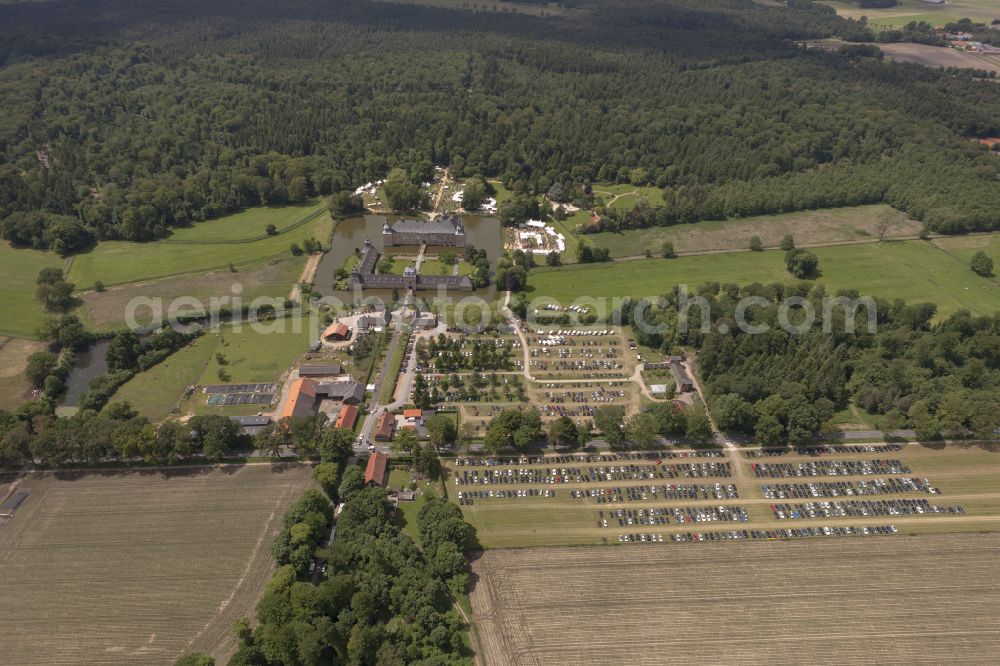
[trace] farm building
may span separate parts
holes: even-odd
[[[370,314],[359,317],[357,324],[358,330],[365,331],[371,330],[380,331],[389,325],[391,321],[391,313],[387,310],[380,310]]]
[[[353,405],[345,405],[339,412],[335,425],[336,428],[340,428],[353,429],[357,421],[359,414],[359,410],[357,406]]]
[[[364,386],[356,382],[350,381],[322,383],[316,387],[317,394],[324,398],[333,400],[340,401],[346,404],[357,405],[363,401],[365,390]]]
[[[334,322],[323,332],[323,338],[327,340],[342,341],[350,338],[350,329],[345,324],[338,322]]]
[[[278,418],[312,416],[315,409],[318,393],[318,388],[315,382],[309,379],[299,378],[291,384],[286,402]]]
[[[685,368],[678,361],[670,361],[670,369],[676,385],[677,392],[691,392],[694,388],[694,384],[692,379],[688,374]]]
[[[342,370],[342,365],[334,363],[327,365],[315,365],[301,366],[298,371],[299,377],[314,377],[335,376],[341,374]]]
[[[440,216],[434,220],[430,221],[412,220],[399,220],[390,224],[387,219],[383,226],[382,238],[384,247],[427,244],[429,246],[465,247],[466,233],[460,219],[456,216]]]
[[[271,423],[271,416],[231,416],[230,419],[241,427],[241,433],[248,436],[255,436]]]
[[[385,487],[388,479],[388,455],[377,451],[370,456],[368,460],[364,476],[364,480],[365,484],[371,487],[378,486]]]
[[[373,436],[376,441],[390,441],[393,435],[395,420],[393,414],[385,410],[377,420]]]
[[[414,319],[413,326],[416,330],[427,330],[435,328],[438,324],[438,319],[432,312]]]

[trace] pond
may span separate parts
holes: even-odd
[[[60,404],[66,407],[77,407],[81,396],[89,389],[90,382],[95,378],[107,372],[106,353],[110,340],[101,340],[91,345],[87,350],[76,353],[74,366],[66,380],[67,389]]]
[[[366,237],[379,251],[383,250],[382,230],[386,215],[366,215],[340,220],[334,230],[330,249],[322,258],[315,275],[314,290],[322,296],[337,298],[345,303],[352,304],[358,300],[353,292],[332,289],[334,272],[345,264],[348,258],[363,247]],[[466,229],[468,244],[486,251],[492,269],[495,269],[496,263],[502,251],[501,227],[498,218],[469,215],[461,217]],[[391,290],[364,290],[364,298],[375,297],[387,302],[393,297]],[[487,300],[495,298],[495,288],[490,287],[475,291],[475,295]],[[392,247],[394,254],[416,254],[417,247]],[[437,292],[418,292],[417,296],[433,297]],[[465,292],[455,292],[455,298],[470,295]],[[430,247],[427,254],[435,254],[439,248]],[[400,216],[389,216],[390,221]]]

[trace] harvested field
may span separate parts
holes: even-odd
[[[230,306],[235,292],[244,304],[250,304],[256,297],[267,296],[284,299],[302,272],[303,258],[290,256],[270,259],[258,266],[243,267],[236,271],[222,270],[163,279],[152,282],[127,284],[108,288],[104,292],[89,291],[80,295],[84,305],[80,312],[87,324],[101,330],[118,330],[124,326],[129,303],[138,298],[162,299],[164,313],[175,299],[192,297],[198,300],[206,310],[212,309],[212,298],[219,298],[222,305]],[[143,307],[136,312],[141,324],[146,324],[150,318],[149,308]]]
[[[663,664],[666,655],[681,655],[692,663],[788,663],[791,654],[796,663],[986,663],[994,661],[1000,642],[1000,631],[994,619],[1000,610],[1000,586],[994,574],[1000,562],[1000,534],[984,535],[858,538],[805,542],[728,543],[631,548],[627,566],[622,566],[622,551],[614,548],[567,548],[485,552],[474,561],[471,603],[485,663],[496,666],[562,663],[604,663]]]
[[[232,623],[241,616],[250,616],[274,568],[269,548],[285,510],[310,484],[310,467],[261,465],[185,468],[127,472],[42,474],[18,480],[16,487],[31,493],[12,518],[0,524],[0,564],[4,573],[0,602],[5,611],[0,619],[0,651],[6,664],[169,664],[188,651],[210,652],[223,664],[237,647]]]
[[[1000,56],[996,55],[978,54],[945,47],[937,47],[928,45],[907,43],[878,44],[888,59],[897,61],[914,63],[932,67],[947,67],[979,69],[1000,72]]]
[[[691,224],[582,235],[596,246],[607,247],[615,258],[642,255],[647,247],[657,254],[664,241],[671,241],[678,255],[748,250],[752,236],[758,236],[765,247],[777,248],[785,235],[792,234],[799,246],[875,241],[879,236],[878,225],[882,220],[892,221],[892,225],[886,233],[885,238],[915,238],[923,225],[886,205],[872,205],[797,212],[720,221],[707,221]]]

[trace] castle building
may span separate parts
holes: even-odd
[[[425,244],[429,246],[466,247],[466,233],[461,221],[457,216],[443,215],[431,221],[413,220],[402,219],[390,224],[387,219],[383,226],[382,234],[384,247],[388,247]]]

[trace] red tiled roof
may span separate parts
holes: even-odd
[[[364,477],[365,484],[374,483],[381,486],[386,486],[387,477],[387,471],[388,457],[383,452],[375,452],[369,457]]]
[[[281,413],[278,418],[282,418],[300,416],[306,416],[311,414],[316,398],[316,385],[312,380],[300,378],[293,382],[289,390],[288,398]]]
[[[354,426],[357,420],[359,412],[358,407],[353,405],[346,405],[341,410],[336,420],[335,427],[352,429]]]
[[[328,327],[323,333],[323,337],[327,338],[335,336],[345,337],[349,331],[348,327],[344,324],[339,322],[335,322]]]

